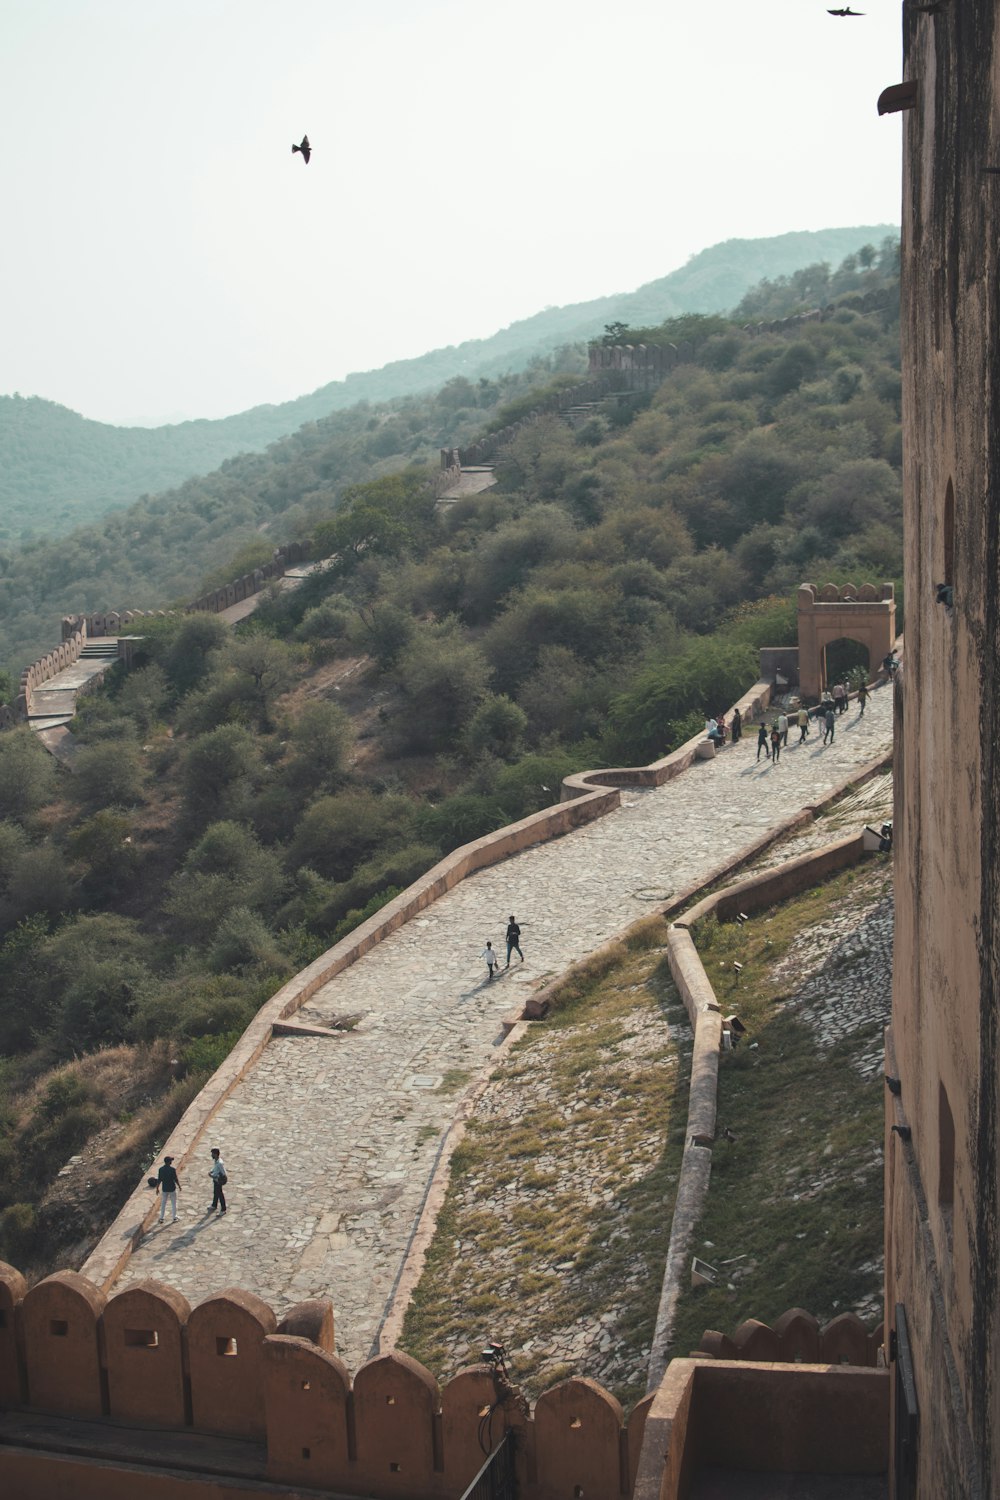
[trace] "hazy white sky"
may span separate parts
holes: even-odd
[[[855,0],[861,19],[830,18],[823,0],[242,0],[0,0],[0,287],[0,394],[42,395],[102,421],[146,424],[225,414],[299,395],[347,373],[489,333],[543,307],[636,288],[720,239],[899,219],[900,120],[875,115],[878,92],[901,77],[900,0]],[[308,168],[289,148],[307,131],[316,152]]]

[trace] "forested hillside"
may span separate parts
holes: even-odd
[[[456,377],[493,379],[528,368],[535,359],[547,359],[558,346],[594,338],[608,321],[647,323],[688,312],[727,311],[762,275],[785,275],[815,261],[837,261],[867,240],[878,244],[891,228],[877,227],[794,233],[763,240],[731,240],[698,253],[682,268],[633,292],[546,310],[483,339],[473,340],[336,381],[286,404],[262,406],[224,419],[193,421],[151,429],[115,427],[94,421],[39,397],[0,396],[0,547],[33,536],[55,537],[139,498],[211,472],[238,454],[258,451],[302,426],[363,401],[384,403],[409,394],[430,392]]]
[[[497,488],[438,511],[419,466],[371,477],[370,459],[400,464],[417,419],[449,432],[502,420],[493,389],[482,408],[471,383],[453,381],[433,403],[406,402],[348,440],[335,417],[254,460],[191,487],[185,505],[192,558],[220,556],[235,514],[251,535],[258,516],[309,519],[321,551],[340,560],[292,593],[274,594],[234,633],[211,615],[152,622],[136,668],[82,701],[74,730],[82,744],[74,776],[59,770],[25,729],[0,735],[0,1258],[41,1268],[85,1249],[187,1101],[269,993],[453,847],[555,800],[561,775],[584,766],[645,762],[677,745],[756,679],[759,646],[794,640],[794,587],[801,581],[899,579],[901,551],[897,259],[891,247],[834,273],[841,296],[828,318],[780,333],[746,334],[749,300],[730,319],[686,320],[661,331],[691,340],[695,353],[654,391],[612,398],[576,428],[554,415],[523,429],[503,458]],[[802,284],[776,277],[752,294],[780,317],[802,304]],[[70,1202],[53,1176],[72,1152],[84,1152],[87,1192]],[[140,529],[93,562],[111,569],[147,538]],[[153,505],[130,522],[144,525],[169,519]],[[364,453],[394,423],[386,454]],[[861,292],[882,292],[878,310],[863,309]]]

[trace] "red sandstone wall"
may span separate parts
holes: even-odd
[[[904,533],[907,657],[898,681],[895,844],[896,910],[891,1068],[902,1092],[888,1097],[886,1168],[886,1322],[892,1324],[897,1302],[906,1308],[920,1416],[917,1492],[921,1500],[1000,1493],[1000,1278],[1000,1050],[1000,695],[997,690],[1000,649],[1000,420],[995,385],[1000,343],[996,181],[983,170],[997,161],[1000,14],[993,0],[966,0],[948,8],[949,24],[904,9],[905,77],[915,83],[915,104],[902,115],[904,151],[901,311],[904,437]],[[953,608],[936,603],[936,583],[954,585]],[[953,1138],[954,1171],[947,1173],[949,1135]],[[890,1130],[895,1123],[910,1132],[906,1140]]]
[[[0,1483],[12,1497],[57,1496],[72,1481],[78,1500],[111,1495],[217,1493],[205,1472],[268,1484],[415,1500],[450,1500],[460,1496],[483,1462],[478,1436],[482,1411],[498,1399],[491,1373],[481,1366],[461,1372],[441,1390],[427,1370],[405,1354],[392,1353],[368,1362],[352,1377],[331,1349],[332,1317],[328,1304],[304,1303],[277,1326],[271,1309],[251,1294],[231,1289],[190,1309],[183,1296],[156,1282],[145,1282],[110,1299],[78,1273],[57,1272],[28,1291],[16,1270],[0,1265]],[[584,1491],[612,1500],[629,1493],[649,1401],[639,1403],[628,1427],[616,1400],[591,1380],[566,1380],[540,1396],[532,1416],[515,1404],[499,1408],[492,1425],[495,1444],[509,1423],[516,1431],[522,1500],[555,1500]],[[145,1468],[130,1492],[86,1462],[67,1461],[68,1446],[81,1455],[125,1451],[128,1429],[142,1429],[129,1450]],[[44,1429],[57,1455],[45,1458],[11,1450],[37,1439]],[[184,1454],[193,1474],[185,1479],[169,1474]],[[83,1417],[95,1425],[62,1429],[57,1419]],[[158,1440],[153,1428],[174,1435],[175,1441]],[[321,1344],[288,1329],[309,1329]],[[48,1418],[40,1430],[34,1413]]]

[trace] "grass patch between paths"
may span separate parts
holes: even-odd
[[[508,1345],[515,1381],[532,1397],[570,1373],[600,1380],[627,1407],[644,1394],[648,1351],[658,1304],[686,1119],[690,1034],[664,958],[665,924],[656,919],[643,925],[631,943],[593,961],[564,985],[548,1020],[530,1028],[495,1073],[452,1160],[450,1183],[422,1277],[408,1310],[400,1345],[443,1380],[479,1357],[487,1337]]]

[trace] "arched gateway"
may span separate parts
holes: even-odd
[[[844,639],[855,641],[867,649],[870,668],[873,672],[892,649],[896,638],[894,584],[886,581],[878,586],[866,584],[860,586],[828,584],[821,588],[809,583],[800,586],[798,592],[798,653],[799,691],[804,698],[818,698],[826,685],[825,674],[826,647]]]

